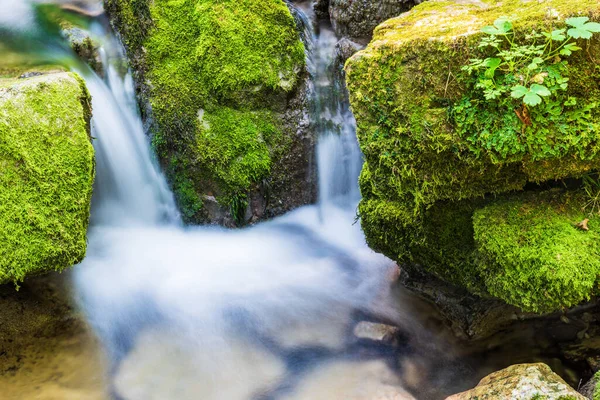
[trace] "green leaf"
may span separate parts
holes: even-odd
[[[498,29],[493,26],[486,26],[481,29],[481,32],[491,35],[500,35],[501,33]]]
[[[482,32],[491,35],[504,35],[508,33],[512,30],[512,23],[506,17],[502,17],[494,21],[494,26],[486,26],[481,29]]]
[[[591,39],[594,33],[600,33],[600,23],[590,22],[588,17],[574,17],[566,20],[566,24],[572,27],[567,32],[568,35],[576,39],[582,38],[583,39]]]
[[[523,101],[524,103],[530,106],[535,106],[541,104],[542,100],[542,98],[538,95],[534,93],[530,92],[529,92],[524,96]]]
[[[494,25],[496,28],[504,33],[509,33],[512,29],[512,24],[510,20],[506,17],[501,17],[494,21]]]
[[[489,78],[493,78],[495,73],[496,69],[501,65],[502,61],[500,58],[489,58],[484,61],[484,65],[489,68],[485,71],[485,76]]]
[[[568,49],[564,48],[558,53],[561,55],[566,56],[570,56],[572,53],[573,52]]]
[[[551,95],[550,91],[546,86],[538,84],[532,84],[530,90],[531,92],[536,94],[537,95],[546,97]]]
[[[565,49],[566,48],[572,51],[577,51],[582,49],[582,48],[578,46],[574,43],[569,43],[565,45]]]
[[[546,32],[543,33],[545,37],[554,41],[558,41],[563,42],[566,38],[565,34],[566,30],[567,29],[560,29],[558,30],[554,30],[550,33]]]
[[[572,17],[565,20],[565,23],[570,26],[577,28],[580,28],[584,26],[589,19],[588,17]]]
[[[526,95],[529,91],[530,90],[521,85],[517,85],[512,88],[511,95],[514,98],[520,98]]]

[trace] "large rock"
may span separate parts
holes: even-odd
[[[305,51],[294,19],[283,0],[216,1],[212,0],[160,1],[108,0],[105,5],[113,24],[121,34],[134,70],[143,115],[153,137],[153,143],[171,184],[185,220],[192,223],[218,223],[228,225],[238,225],[279,214],[315,200],[316,192],[313,157],[314,139],[308,114],[308,75],[305,65]]]
[[[586,205],[590,197],[581,191],[579,178],[600,166],[600,108],[596,106],[600,93],[600,73],[595,62],[600,56],[600,43],[597,37],[589,43],[581,43],[588,50],[569,57],[569,87],[561,99],[576,98],[577,105],[550,116],[537,117],[535,124],[524,126],[514,111],[519,105],[503,108],[485,100],[460,68],[480,54],[481,28],[492,24],[499,16],[512,15],[517,39],[527,41],[525,33],[544,24],[561,25],[567,16],[584,14],[597,19],[600,14],[600,4],[594,0],[579,1],[575,4],[563,0],[531,1],[449,1],[431,0],[379,26],[370,45],[348,61],[346,69],[352,107],[358,124],[358,137],[366,160],[360,180],[363,199],[358,209],[369,246],[398,261],[409,275],[425,272],[468,291],[473,295],[499,299],[528,312],[545,313],[576,305],[597,293],[600,268],[600,249],[597,244],[599,218]],[[587,231],[574,227],[586,217],[590,217]],[[554,181],[571,178],[569,190]],[[464,117],[465,104],[474,117],[468,123]],[[585,118],[572,117],[584,112]]]
[[[546,364],[538,363],[536,364],[518,364],[491,374],[482,379],[474,389],[448,397],[446,400],[467,400],[471,399],[488,400],[533,400],[537,399],[558,400],[585,400],[585,398],[565,383],[563,379],[552,371]]]
[[[329,0],[329,14],[332,25],[337,35],[347,37],[360,42],[369,40],[373,33],[374,28],[384,21],[390,18],[395,17],[408,10],[416,4],[422,3],[422,0]],[[317,2],[317,12],[323,8],[322,2]]]
[[[94,173],[94,154],[90,137],[91,99],[82,79],[71,72],[38,76],[27,79],[0,79],[0,283],[22,281],[25,276],[55,270],[61,270],[80,262],[84,258],[86,250],[86,233],[88,225]]]

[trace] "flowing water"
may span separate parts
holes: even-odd
[[[163,178],[149,156],[150,152],[136,109],[130,74],[119,76],[111,65],[116,61],[106,57],[109,68],[105,82],[88,73],[84,74],[94,101],[93,133],[98,160],[98,175],[87,259],[76,269],[76,283],[82,307],[110,354],[114,397],[128,399],[253,399],[266,398],[312,399],[325,390],[344,391],[326,398],[369,398],[362,380],[371,375],[373,391],[404,393],[399,380],[387,365],[385,349],[358,345],[352,331],[358,312],[393,319],[398,314],[385,303],[394,266],[389,260],[368,250],[358,224],[354,224],[360,154],[353,132],[353,121],[341,112],[326,71],[331,61],[336,37],[325,29],[319,36],[310,39],[314,46],[314,82],[318,115],[320,140],[318,146],[321,200],[319,206],[310,206],[252,228],[236,231],[205,227],[181,228]],[[122,55],[110,39],[104,54]]]
[[[357,181],[362,161],[355,135],[355,124],[332,68],[336,37],[327,25],[314,30],[307,7],[294,9],[304,23],[314,98],[313,116],[318,134],[319,204],[299,209],[281,217],[246,229],[232,231],[214,227],[184,227],[162,173],[154,159],[137,110],[132,75],[123,68],[124,51],[101,18],[87,28],[103,43],[104,79],[97,76],[74,58],[62,40],[36,31],[36,16],[26,1],[0,0],[0,36],[26,41],[41,60],[70,66],[84,76],[93,99],[92,133],[98,161],[87,257],[73,272],[77,300],[108,355],[107,381],[113,399],[133,400],[171,399],[236,400],[333,400],[437,398],[476,383],[482,362],[457,361],[458,350],[439,339],[444,329],[427,306],[391,285],[398,268],[388,259],[369,250],[355,215],[359,195]],[[361,320],[382,321],[402,327],[394,344],[357,337],[356,326]]]

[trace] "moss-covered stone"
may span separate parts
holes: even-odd
[[[178,1],[110,0],[105,3],[114,24],[121,33],[135,71],[141,102],[149,104],[145,117],[153,122],[152,130],[154,146],[166,169],[185,219],[189,222],[212,222],[204,205],[207,197],[215,197],[225,210],[232,207],[231,199],[252,197],[250,193],[280,186],[283,180],[288,191],[294,191],[289,179],[278,179],[274,171],[284,169],[284,153],[296,150],[294,162],[299,169],[307,168],[312,139],[297,135],[296,128],[285,117],[287,103],[301,90],[303,80],[306,76],[304,48],[289,10],[282,0],[245,0],[241,1],[189,0]],[[306,196],[298,196],[296,206],[306,201]],[[292,141],[301,142],[296,147]]]
[[[497,297],[528,311],[550,311],[573,305],[588,298],[597,284],[597,254],[594,249],[595,232],[578,232],[572,227],[582,213],[575,208],[556,209],[552,195],[542,195],[540,208],[529,214],[514,204],[531,204],[529,196],[506,197],[507,193],[524,190],[529,183],[551,182],[566,178],[578,178],[600,167],[600,109],[596,103],[600,96],[600,42],[597,37],[584,45],[586,51],[570,57],[568,95],[578,99],[578,104],[587,109],[585,117],[572,119],[567,109],[558,116],[524,127],[512,108],[500,109],[483,100],[461,68],[473,58],[484,55],[479,47],[482,36],[480,29],[503,15],[512,19],[517,39],[527,43],[526,32],[559,25],[569,16],[584,15],[596,20],[600,19],[600,4],[595,0],[583,0],[575,3],[563,0],[529,1],[458,1],[430,0],[376,28],[372,43],[347,61],[346,70],[352,106],[358,125],[358,138],[366,161],[360,181],[362,196],[359,212],[369,246],[399,261],[408,269],[422,269],[478,295]],[[517,225],[529,217],[537,221],[525,240]],[[508,207],[521,211],[501,223],[493,220]],[[580,246],[557,260],[547,262],[572,244]],[[576,266],[577,270],[569,281],[568,271]],[[536,255],[535,246],[548,246]],[[582,257],[583,265],[576,265],[576,257]],[[508,245],[512,249],[500,255]]]
[[[90,138],[91,99],[82,79],[71,73],[60,73],[25,79],[0,79],[0,283],[22,281],[25,276],[52,270],[61,270],[82,261],[86,251],[86,233],[88,224],[94,172],[94,154]]]
[[[353,110],[357,118],[359,139],[375,185],[388,196],[405,197],[414,201],[416,207],[444,199],[457,200],[523,188],[527,181],[542,181],[583,174],[598,165],[597,122],[600,118],[598,110],[594,111],[594,119],[588,126],[594,128],[583,136],[575,125],[555,129],[553,140],[559,135],[564,136],[564,154],[538,160],[531,152],[515,149],[516,153],[503,157],[490,150],[495,144],[490,142],[474,144],[459,135],[453,114],[468,89],[460,79],[462,66],[479,53],[478,46],[481,37],[478,30],[503,15],[514,16],[515,28],[522,32],[549,23],[545,16],[552,8],[563,17],[576,13],[595,16],[600,10],[596,0],[578,2],[575,8],[571,2],[556,0],[541,2],[522,2],[518,0],[499,2],[458,2],[434,0],[424,3],[399,17],[388,21],[376,29],[374,39],[367,48],[350,59],[346,68]],[[595,60],[600,54],[600,45],[594,40],[587,53],[571,59],[573,75],[577,75],[570,87],[571,94],[592,99],[600,97],[600,70]],[[503,118],[509,118],[519,126],[519,120],[512,109]],[[488,118],[499,118],[494,113]]]
[[[600,218],[596,215],[588,222],[589,232],[574,227],[588,215],[581,209],[585,201],[580,193],[564,192],[557,189],[541,193],[529,193],[493,202],[475,212],[473,216],[474,237],[476,242],[478,262],[481,269],[480,274],[489,293],[525,310],[540,312],[547,312],[576,305],[589,298],[593,293],[598,291],[598,280],[600,276]]]

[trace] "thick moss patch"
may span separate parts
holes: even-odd
[[[478,47],[481,36],[478,30],[503,15],[515,17],[515,29],[522,33],[557,20],[545,16],[557,13],[563,17],[574,14],[598,15],[600,8],[595,0],[578,2],[576,7],[566,1],[526,2],[519,1],[468,3],[433,0],[379,26],[370,45],[349,60],[346,68],[353,110],[357,118],[359,139],[373,178],[387,195],[411,198],[417,207],[443,199],[457,200],[523,188],[527,181],[542,181],[580,175],[594,168],[598,161],[600,108],[596,108],[581,119],[564,112],[560,120],[548,125],[538,124],[531,127],[521,136],[521,123],[513,110],[488,109],[487,102],[477,97],[462,77],[461,67],[481,53]],[[600,96],[600,68],[595,60],[600,59],[600,44],[596,39],[589,48],[587,54],[582,53],[570,60],[572,73],[568,95],[589,103]]]
[[[574,227],[587,216],[581,207],[585,200],[581,194],[555,190],[540,194],[530,193],[494,202],[476,211],[473,216],[474,236],[482,269],[481,274],[489,293],[527,311],[546,312],[576,305],[587,299],[599,289],[600,269],[600,217],[594,216],[589,223],[589,232]]]
[[[86,252],[86,238],[94,173],[94,154],[89,135],[89,125],[91,114],[90,97],[81,78],[72,73],[62,73],[21,80],[0,80],[0,283],[21,281],[26,275],[67,268],[81,261]]]
[[[524,254],[533,251],[528,242],[517,241],[502,263],[492,256],[491,243],[478,241],[475,231],[484,232],[489,219],[482,218],[474,228],[471,216],[498,196],[525,189],[528,183],[552,182],[567,178],[578,178],[600,166],[600,63],[600,41],[580,42],[586,50],[569,57],[569,87],[565,96],[577,99],[577,107],[564,109],[549,118],[536,120],[524,128],[514,109],[496,107],[475,90],[472,79],[460,69],[473,58],[487,56],[479,46],[482,36],[479,30],[504,15],[513,21],[516,37],[527,44],[530,30],[560,26],[568,16],[585,15],[596,21],[600,18],[600,4],[595,0],[583,0],[576,3],[563,0],[531,1],[518,0],[465,2],[461,1],[430,0],[379,26],[370,45],[347,62],[346,70],[352,108],[358,123],[358,138],[366,160],[360,182],[363,199],[358,210],[370,246],[411,268],[420,268],[480,295],[492,295],[530,311],[547,311],[569,306],[590,297],[596,277],[590,259],[597,256],[594,252],[587,255],[588,264],[580,270],[581,281],[573,288],[557,295],[569,283],[561,280],[572,265],[566,258],[547,265],[552,250],[535,261],[526,258]],[[547,204],[548,216],[540,212],[539,234],[557,240],[555,222],[561,217],[565,228],[575,213],[562,215]],[[506,237],[513,235],[511,223],[490,227],[498,238],[502,237],[501,230],[507,230]],[[518,278],[536,278],[539,289],[512,282],[500,284]],[[543,266],[540,271],[523,274],[521,262]],[[586,254],[586,240],[576,254]],[[546,302],[544,290],[556,298]]]
[[[187,221],[203,222],[202,207],[203,195],[215,196],[222,201],[233,196],[245,196],[253,186],[268,178],[278,147],[286,143],[284,129],[278,115],[282,111],[289,93],[296,89],[304,68],[304,48],[289,10],[282,0],[244,0],[240,1],[190,0],[173,1],[109,0],[106,6],[123,36],[140,81],[147,83],[147,93],[141,93],[143,99],[150,102],[155,123],[153,143],[165,166]]]

